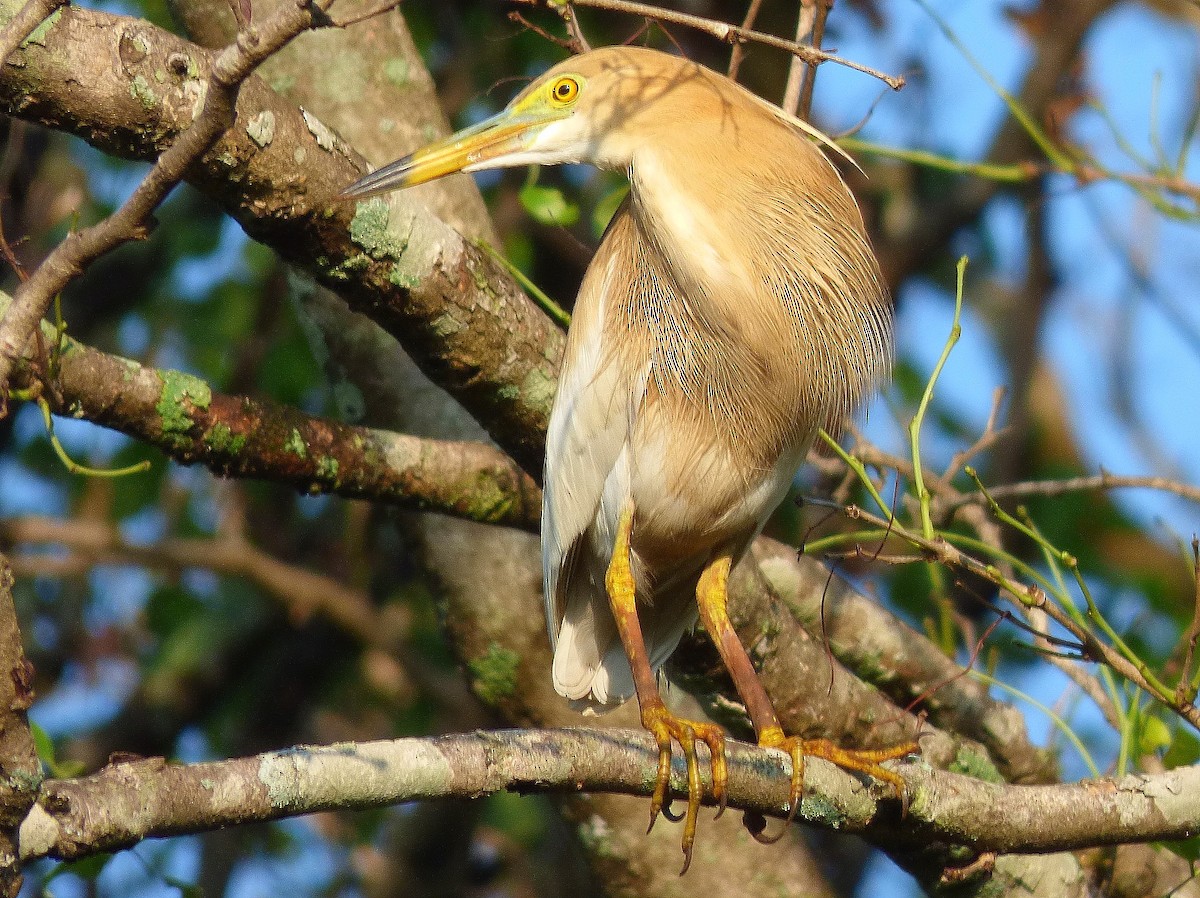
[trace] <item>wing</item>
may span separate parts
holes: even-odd
[[[629,295],[630,223],[625,205],[617,212],[581,286],[571,324],[561,378],[548,429],[542,519],[543,574],[547,626],[555,656],[553,677],[556,690],[566,697],[579,701],[593,692],[593,682],[617,636],[604,587],[604,574],[618,509],[608,507],[620,489],[617,484],[630,430],[631,402],[637,377],[616,364],[616,355],[603,346],[604,324],[613,295]],[[596,701],[621,700],[628,695],[608,695],[602,686]]]

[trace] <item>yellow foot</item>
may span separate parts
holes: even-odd
[[[759,742],[760,746],[779,749],[788,753],[792,761],[792,773],[789,797],[789,812],[782,830],[774,836],[763,835],[761,817],[750,827],[752,835],[759,841],[768,844],[778,841],[786,831],[799,809],[803,792],[804,756],[809,756],[822,758],[844,769],[862,772],[890,785],[896,798],[901,802],[902,814],[907,814],[907,797],[904,780],[900,775],[881,766],[882,762],[902,758],[910,754],[919,753],[919,744],[913,741],[883,749],[861,750],[843,749],[826,739],[808,740],[785,736],[780,728],[775,727],[762,731]]]
[[[724,812],[727,796],[727,763],[724,731],[715,724],[698,722],[680,718],[671,713],[665,706],[658,704],[643,709],[642,718],[643,726],[654,735],[659,749],[659,756],[656,785],[651,804],[649,831],[654,825],[660,812],[670,820],[684,819],[682,846],[684,862],[680,875],[687,871],[691,861],[698,811],[702,794],[702,789],[696,750],[697,739],[707,744],[711,757],[712,781],[712,795],[719,807],[717,816]],[[688,784],[688,800],[686,812],[681,818],[672,815],[667,798],[671,770],[672,738],[680,744],[686,764]]]

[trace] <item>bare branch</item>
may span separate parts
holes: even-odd
[[[741,64],[745,56],[745,43],[737,42],[733,44],[730,56],[730,60],[727,72],[728,77],[735,80]],[[744,29],[748,30],[752,29],[755,20],[761,7],[763,0],[751,0],[741,26]]]
[[[803,62],[798,56],[792,56],[789,66],[788,76],[781,108],[790,115],[800,114],[803,119],[808,120],[811,107],[812,91],[810,73],[815,74],[816,66]],[[811,45],[819,49],[823,35],[824,21],[828,13],[831,0],[801,0],[795,33],[795,39],[798,44],[811,34]],[[807,87],[807,102],[802,104],[803,87]]]
[[[1102,470],[1101,474],[1054,480],[1026,481],[989,487],[989,494],[996,500],[1037,496],[1044,497],[1060,496],[1075,492],[1101,490],[1140,488],[1157,490],[1173,494],[1195,502],[1200,502],[1200,488],[1164,477],[1128,475],[1116,475]],[[986,504],[986,498],[981,492],[971,492],[947,501],[946,511],[970,503]]]
[[[833,62],[879,79],[897,91],[905,84],[902,77],[889,75],[861,64],[818,49],[774,36],[716,20],[627,0],[572,0],[573,5],[600,9],[637,16],[664,23],[674,24],[699,30],[723,42],[734,44],[750,41],[777,48],[797,56],[808,63]],[[529,5],[541,5],[545,0],[514,0]]]

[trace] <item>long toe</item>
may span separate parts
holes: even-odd
[[[825,759],[844,769],[861,772],[890,785],[896,799],[901,802],[903,812],[907,812],[907,795],[903,778],[897,773],[881,766],[884,761],[901,759],[909,755],[919,753],[919,745],[915,741],[907,742],[881,749],[843,749],[828,740],[807,740],[803,744],[804,754]]]
[[[757,841],[769,844],[778,841],[784,834],[798,812],[802,798],[805,756],[819,757],[845,769],[864,773],[891,786],[895,796],[902,804],[902,813],[907,813],[907,795],[903,778],[897,773],[881,766],[883,762],[902,758],[920,752],[917,742],[907,742],[881,749],[844,749],[825,739],[809,740],[784,736],[781,730],[765,731],[760,738],[760,745],[785,751],[792,757],[792,774],[789,795],[789,812],[782,829],[776,835],[768,836],[763,833],[756,820],[750,831]]]
[[[643,724],[654,736],[659,748],[659,760],[656,784],[651,809],[651,828],[660,812],[672,820],[667,802],[669,794],[671,740],[678,742],[686,765],[688,789],[682,844],[684,859],[681,876],[690,866],[697,825],[697,820],[703,789],[695,743],[700,740],[707,745],[711,754],[712,796],[723,811],[726,800],[728,775],[724,731],[714,724],[698,722],[677,717],[664,707],[651,707],[643,712]]]

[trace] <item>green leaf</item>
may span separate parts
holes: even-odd
[[[106,853],[100,853],[69,862],[62,863],[53,868],[43,881],[43,889],[54,879],[63,874],[71,874],[93,883],[113,855]]]
[[[580,210],[578,205],[567,200],[562,191],[554,187],[547,187],[535,184],[526,184],[520,189],[519,198],[524,208],[539,223],[547,225],[572,226],[580,219]]]
[[[1200,739],[1186,726],[1180,725],[1177,730],[1163,759],[1163,763],[1169,770],[1182,766],[1190,766],[1200,761]]]
[[[1189,839],[1167,842],[1160,842],[1156,844],[1176,854],[1193,865],[1200,860],[1200,837],[1193,837]]]
[[[54,741],[47,732],[31,720],[28,727],[33,736],[33,749],[37,752],[38,760],[48,767],[54,767]]]
[[[616,211],[629,192],[629,184],[623,184],[605,194],[596,205],[592,214],[592,225],[594,233],[597,238],[603,234]]]
[[[1160,718],[1151,714],[1147,714],[1144,719],[1138,741],[1140,753],[1144,755],[1154,753],[1172,744],[1172,738],[1168,727]]]

